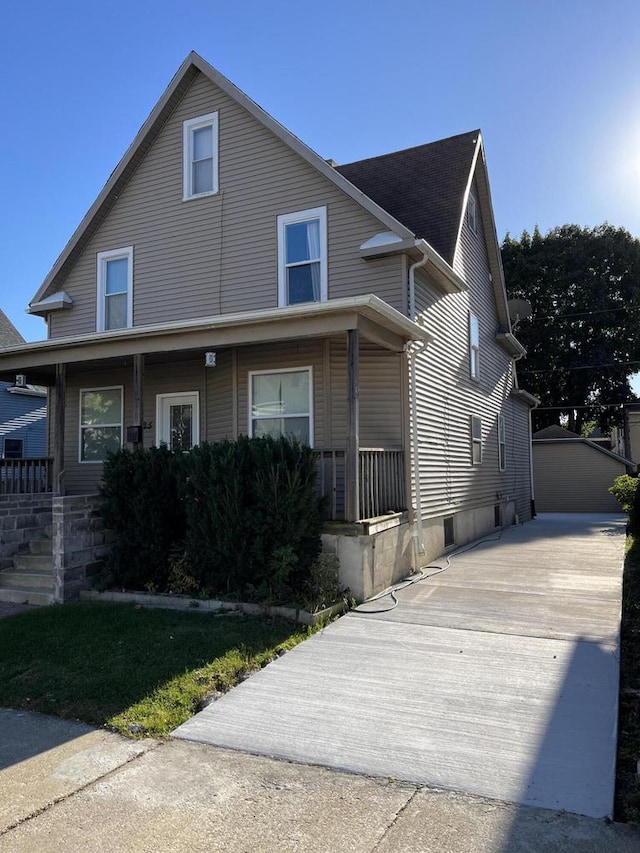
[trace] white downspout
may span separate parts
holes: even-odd
[[[419,570],[419,556],[425,554],[423,529],[423,522],[419,461],[417,409],[416,357],[423,347],[414,343],[407,348],[410,376],[410,387],[412,422],[413,465],[414,473],[416,524],[417,552],[415,569]],[[429,256],[419,244],[423,241],[416,241],[416,246],[423,251],[423,258],[411,265],[409,269],[409,319],[416,322],[415,277],[415,270],[424,266],[429,262]]]

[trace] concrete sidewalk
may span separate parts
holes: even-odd
[[[615,770],[618,682],[618,644],[625,523],[615,516],[543,516],[453,558],[447,571],[403,590],[395,610],[349,614],[255,675],[179,728],[175,734],[180,738],[359,773],[387,777],[528,805],[599,817],[612,814]],[[371,611],[388,608],[389,600],[368,607]]]
[[[429,789],[392,780],[345,774],[322,768],[283,762],[183,741],[134,742],[82,725],[21,712],[0,711],[0,853],[211,853],[428,853],[636,853],[640,848],[640,830],[578,816],[512,805],[450,792]]]

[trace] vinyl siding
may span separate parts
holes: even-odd
[[[156,444],[157,428],[156,395],[193,391],[199,394],[201,440],[216,441],[249,433],[248,396],[250,371],[276,370],[311,366],[313,374],[314,447],[345,449],[347,436],[346,413],[347,384],[346,365],[346,335],[329,340],[306,340],[217,351],[216,367],[205,368],[203,358],[159,364],[147,363],[145,367],[143,393],[144,447]],[[360,361],[360,423],[361,447],[402,448],[401,357],[366,342],[361,342]],[[68,378],[66,401],[65,488],[70,493],[93,492],[101,479],[102,464],[79,462],[79,390],[119,385],[124,385],[124,427],[131,423],[133,410],[132,366],[114,371],[73,372]],[[237,389],[234,388],[234,360],[236,365]]]
[[[359,362],[360,448],[377,447],[388,449],[401,449],[403,445],[402,355],[387,351],[361,340]],[[331,342],[331,374],[333,446],[344,448],[347,436],[347,344],[346,339]]]
[[[563,441],[538,443],[533,441],[534,482],[537,512],[620,512],[620,505],[607,491],[617,476],[627,473],[627,466],[585,443]]]
[[[531,520],[531,447],[529,429],[529,407],[520,401],[512,398],[508,402],[505,412],[506,456],[507,457],[506,482],[508,494],[515,497],[516,505],[516,513],[520,521]]]
[[[126,246],[134,246],[134,325],[269,308],[277,306],[277,215],[326,205],[328,225],[328,285],[329,299],[373,292],[395,307],[402,308],[401,259],[395,258],[366,262],[359,257],[359,246],[384,227],[209,81],[199,73],[118,199],[61,285],[73,300],[73,308],[51,315],[50,337],[95,332],[96,322],[96,253]],[[183,120],[215,111],[219,112],[219,194],[182,202],[182,126]]]
[[[511,359],[495,342],[498,320],[489,272],[481,215],[478,206],[478,234],[474,235],[464,222],[454,266],[470,288],[467,292],[444,295],[423,275],[416,275],[416,310],[435,339],[415,360],[418,415],[418,442],[421,497],[424,516],[429,518],[496,502],[496,495],[515,497],[524,514],[529,497],[525,467],[528,427],[510,395],[513,382]],[[480,347],[480,375],[477,381],[470,378],[469,357],[469,311],[478,316]],[[471,458],[471,414],[482,419],[482,463],[473,466]],[[497,415],[504,415],[507,440],[507,466],[504,472],[499,471],[497,426]]]
[[[23,456],[34,458],[46,456],[46,447],[47,425],[46,410],[47,398],[8,393],[6,389],[11,386],[7,383],[0,383],[0,459],[4,456],[4,439],[19,439],[23,441]],[[46,416],[41,417],[43,408]]]

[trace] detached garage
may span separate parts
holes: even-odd
[[[634,474],[636,467],[632,462],[588,440],[558,426],[551,426],[533,435],[532,446],[534,482],[536,510],[540,512],[621,512],[620,505],[607,491],[617,476],[627,473]]]

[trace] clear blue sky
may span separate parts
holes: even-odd
[[[315,5],[293,0],[189,0],[83,2],[28,0],[3,4],[0,61],[2,124],[0,142],[0,305],[28,340],[45,337],[44,323],[23,310],[187,53],[193,48],[322,156],[344,162],[404,148],[480,127],[484,135],[499,236],[571,222],[592,226],[607,220],[640,236],[640,2],[636,0],[487,0],[397,0],[327,0]]]

